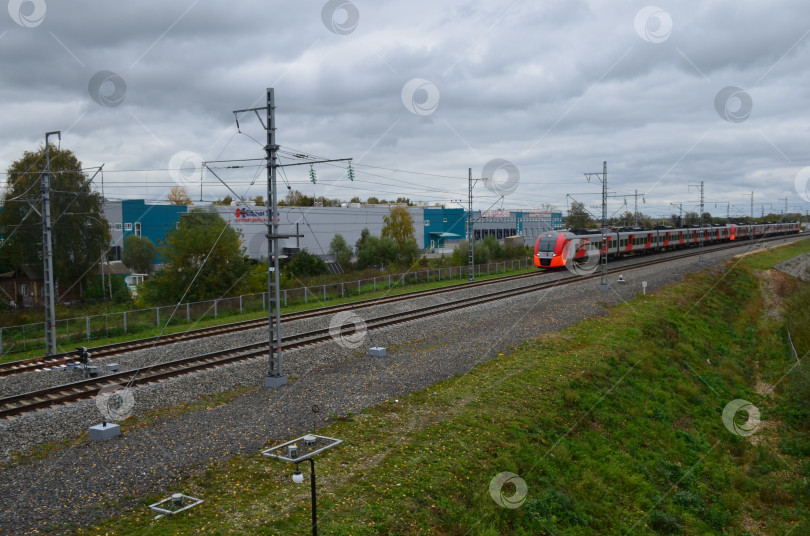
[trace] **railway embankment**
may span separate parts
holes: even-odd
[[[786,258],[780,247],[687,276],[685,281],[611,307],[605,315],[529,340],[470,371],[413,393],[340,418],[319,432],[346,442],[318,460],[319,531],[324,534],[509,533],[554,534],[805,534],[810,532],[810,374],[808,370],[810,286],[793,278],[765,287],[761,271]],[[305,533],[309,525],[309,490],[290,481],[291,467],[250,454],[207,466],[202,473],[177,482],[176,489],[207,500],[189,513],[154,521],[142,506],[80,533],[156,534],[161,533]],[[782,314],[767,314],[776,306]]]

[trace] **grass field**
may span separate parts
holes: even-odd
[[[795,282],[779,286],[790,299],[765,299],[760,270],[808,249],[806,242],[744,257],[725,270],[691,276],[687,281],[611,309],[611,314],[532,341],[465,374],[404,398],[341,419],[318,433],[346,439],[345,443],[317,460],[320,534],[751,534],[810,534],[810,421],[807,370],[790,351],[784,320],[765,314],[767,306],[784,308],[801,358],[810,350],[806,325],[794,320],[810,309],[810,289]],[[189,478],[177,490],[206,500],[191,511],[155,521],[146,505],[163,497],[144,497],[140,507],[79,534],[307,534],[310,521],[308,486],[292,484],[289,465],[264,459],[258,454],[207,467],[203,475]],[[762,421],[747,438],[739,433],[747,418],[745,410],[724,421],[723,408],[737,398],[759,407]],[[497,505],[490,491],[496,476],[507,471],[517,475],[494,496],[518,502],[517,509]],[[525,481],[526,497],[514,494]]]

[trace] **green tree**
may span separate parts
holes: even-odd
[[[570,229],[583,229],[592,225],[592,220],[585,208],[584,204],[580,202],[574,201],[571,205],[568,216],[566,219],[566,226]]]
[[[100,262],[102,252],[108,248],[110,237],[107,223],[102,214],[102,200],[100,194],[92,191],[90,179],[81,170],[82,164],[70,150],[50,147],[51,178],[51,207],[54,273],[56,282],[57,298],[70,291],[84,292],[86,284],[93,274],[92,268]],[[16,269],[26,263],[42,274],[42,228],[40,194],[41,173],[46,165],[45,146],[34,152],[27,151],[8,168],[8,185],[3,197],[4,208],[0,213],[0,232],[6,240],[2,247],[7,263]]]
[[[371,236],[371,234],[368,228],[364,228],[361,232],[360,238],[356,241],[355,246],[355,252],[359,255],[360,250],[364,249],[367,241]]]
[[[417,242],[413,239],[407,241],[400,249],[398,260],[403,266],[410,266],[416,261],[419,256],[419,248]]]
[[[329,250],[330,255],[334,257],[336,262],[346,268],[351,262],[353,251],[345,239],[341,234],[336,234],[330,243]]]
[[[122,276],[108,276],[103,279],[99,276],[91,283],[82,298],[86,300],[101,300],[109,298],[111,288],[112,292],[112,300],[117,304],[129,302],[133,297]]]
[[[487,249],[489,253],[489,258],[496,259],[503,258],[503,248],[496,237],[491,235],[488,235],[481,241]],[[476,255],[478,253],[477,248],[475,251]]]
[[[254,204],[258,206],[262,206],[265,205],[265,204],[263,196],[259,195],[254,198]]]
[[[147,304],[177,303],[186,293],[185,302],[200,301],[238,294],[248,285],[245,279],[250,267],[245,261],[239,233],[216,213],[196,209],[182,216],[178,228],[168,234],[159,250],[166,261],[163,267],[144,283],[143,291],[138,294]]]
[[[302,250],[296,254],[295,258],[291,262],[289,268],[293,276],[300,277],[308,277],[328,274],[329,270],[325,262],[315,255],[306,250]]]
[[[213,204],[216,205],[222,205],[229,206],[233,202],[233,198],[229,195],[226,195],[225,199],[214,201]]]
[[[369,235],[364,241],[361,248],[358,250],[357,261],[358,267],[363,268],[371,266],[386,266],[397,262],[400,258],[401,250],[396,242],[390,237],[377,237]]]
[[[153,270],[153,260],[157,257],[158,251],[154,243],[147,237],[142,237],[132,234],[124,238],[123,245],[122,262],[128,267],[138,273],[147,274],[151,274]]]
[[[402,250],[409,241],[415,241],[415,237],[413,225],[413,219],[407,209],[401,206],[397,206],[390,209],[389,215],[383,217],[384,225],[381,232],[381,237],[389,237],[393,239]]]
[[[376,197],[374,196],[372,196],[367,199],[367,204],[380,204],[380,200]]]
[[[474,243],[474,260],[475,264],[488,263],[491,259],[491,253],[484,241],[479,241]],[[452,255],[452,259],[455,264],[463,266],[468,264],[468,245],[467,241],[461,241],[453,252]]]

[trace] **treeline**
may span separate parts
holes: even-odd
[[[778,214],[770,213],[757,218],[739,215],[728,218],[715,216],[708,212],[704,212],[702,216],[697,212],[692,211],[673,213],[668,218],[655,218],[641,212],[624,211],[620,215],[607,218],[607,224],[609,228],[638,226],[644,229],[651,229],[659,225],[669,225],[675,227],[698,225],[726,224],[730,221],[744,224],[749,223],[779,222],[788,221],[799,221],[802,217],[801,213]],[[573,202],[568,210],[568,214],[563,220],[564,226],[568,229],[578,229],[597,228],[601,227],[601,219],[589,212],[581,202]]]

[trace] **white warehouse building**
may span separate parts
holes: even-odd
[[[367,228],[373,236],[380,236],[384,224],[383,217],[390,215],[390,208],[397,205],[364,205],[350,204],[342,207],[278,207],[279,226],[278,230],[280,235],[304,235],[299,238],[280,239],[280,251],[290,253],[303,248],[316,255],[323,256],[328,255],[330,242],[336,234],[341,234],[352,248],[359,238],[363,229]],[[246,255],[256,259],[266,258],[268,254],[266,234],[267,206],[241,205],[229,206],[212,205],[205,208],[216,212],[234,228],[241,232]],[[420,248],[426,248],[420,231],[424,225],[423,207],[405,207],[413,219],[415,237]]]

